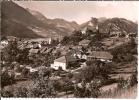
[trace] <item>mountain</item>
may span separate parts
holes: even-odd
[[[32,38],[43,37],[39,35],[32,30],[32,28],[43,27],[44,29],[45,25],[38,20],[27,11],[23,8],[14,3],[15,2],[9,1],[2,1],[1,4],[1,10],[2,26],[2,33],[0,34],[5,35],[10,35],[20,37],[24,37],[22,38],[27,37]]]
[[[26,8],[27,11],[40,21],[44,22],[44,21],[48,20],[46,21],[50,20],[44,16],[44,15],[37,11],[29,9],[30,8]]]
[[[77,24],[73,22],[69,22],[62,19],[49,19],[47,18],[39,12],[27,9],[24,8],[18,5],[12,1],[3,1],[2,4],[1,9],[2,27],[1,26],[2,33],[0,34],[7,36],[9,35],[24,38],[31,38],[48,37],[55,37],[64,36],[72,34],[72,31],[78,26]]]
[[[49,19],[47,18],[39,12],[37,11],[35,11],[28,9],[29,12],[39,20],[43,22],[44,23],[49,24],[51,26],[52,25],[57,29],[61,30],[62,32],[62,30],[67,32],[70,33],[71,33],[78,28],[79,25],[75,22],[74,21],[72,22],[67,21],[63,19],[57,18],[53,19]]]
[[[85,28],[91,29],[92,31],[96,31],[98,27],[100,29],[98,30],[102,33],[108,33],[110,30],[110,33],[117,32],[128,34],[131,33],[137,33],[138,26],[137,23],[135,23],[129,20],[122,18],[107,18],[109,19],[105,18],[91,18],[91,20],[87,21],[88,22],[84,23],[81,25],[80,26],[79,30],[81,30]]]
[[[99,23],[100,31],[104,31],[102,32],[107,33],[110,29],[111,34],[113,32],[119,32],[127,34],[132,33],[136,33],[137,35],[138,29],[138,25],[135,23],[129,20],[122,18],[110,18],[112,19],[108,19],[101,23]]]
[[[37,11],[29,10],[31,9],[26,9],[18,5],[12,1],[4,1],[0,3],[2,4],[1,8],[1,26],[2,24],[1,31],[1,35],[9,36],[9,35],[18,37],[27,38],[31,38],[50,37],[60,37],[72,35],[74,30],[81,30],[87,28],[92,29],[90,30],[96,31],[99,27],[99,31],[102,33],[108,33],[110,30],[110,33],[117,32],[125,33],[127,34],[132,32],[133,33],[137,33],[137,23],[121,18],[107,18],[103,17],[99,18],[93,18],[92,16],[91,20],[88,21],[80,25],[79,25],[75,22],[70,22],[60,18],[50,19],[44,16],[44,15]]]

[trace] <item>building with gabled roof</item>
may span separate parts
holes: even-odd
[[[50,64],[52,65],[50,66],[56,70],[58,70],[60,67],[64,70],[66,70],[67,65],[67,61],[66,56],[63,56],[57,59],[55,59],[53,64]]]
[[[112,61],[113,57],[114,56],[109,53],[110,52],[100,51],[92,51],[92,54],[87,57],[89,59],[95,59],[103,61]]]
[[[35,54],[39,53],[39,49],[30,49],[29,52],[31,54]]]
[[[88,46],[88,45],[90,42],[90,40],[87,40],[85,39],[79,42],[80,47],[81,46]]]
[[[42,53],[42,54],[49,48],[47,47],[43,47],[42,49],[41,47],[40,53]]]

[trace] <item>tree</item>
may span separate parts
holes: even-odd
[[[14,92],[14,97],[19,97],[17,98],[21,97],[25,97],[24,98],[28,96],[28,89],[24,87],[17,87]]]
[[[84,68],[81,72],[79,76],[79,79],[84,79],[89,82],[95,78],[98,77],[102,80],[102,79],[106,80],[105,79],[107,80],[109,78],[108,75],[111,71],[111,69],[112,65],[103,63],[104,62],[98,61],[91,61],[87,62],[87,67]]]
[[[15,73],[11,73],[11,75],[8,74],[8,70],[7,70],[1,73],[1,86],[2,88],[7,85],[11,85],[11,84],[15,83],[14,74]]]
[[[33,87],[32,85],[29,89],[28,97],[44,97],[42,98],[46,97],[44,98],[49,97],[55,97],[56,95],[56,93],[54,89],[53,82],[47,78],[43,78],[43,77],[39,79],[34,82]]]
[[[19,52],[19,50],[17,46],[17,42],[15,40],[14,42],[10,42],[7,47],[5,47],[2,51],[2,60],[4,61],[11,62],[16,61],[17,56]]]
[[[61,42],[64,46],[65,45],[69,43],[70,39],[68,36],[65,36]]]
[[[28,58],[29,50],[27,49],[22,49],[24,50],[20,50],[16,57],[17,57],[16,60],[18,62],[21,64],[28,64],[29,62],[29,56]]]

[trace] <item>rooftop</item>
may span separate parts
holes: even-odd
[[[79,45],[86,44],[88,45],[90,42],[90,40],[87,40],[85,39],[81,41],[80,40]]]
[[[32,53],[38,53],[39,49],[30,49],[29,52]]]
[[[67,57],[63,56],[59,58],[54,60],[55,62],[59,62],[66,63],[66,58]]]
[[[109,52],[99,51],[93,51],[91,56],[95,58],[109,60],[107,59],[112,59],[113,58],[113,54],[112,56]]]

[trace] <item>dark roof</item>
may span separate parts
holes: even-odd
[[[52,51],[52,48],[50,48],[45,51],[42,53],[46,54]]]
[[[99,51],[92,51],[92,55],[90,56],[95,58],[108,60],[113,58],[113,54],[112,56],[109,52]]]
[[[40,53],[44,53],[47,49],[47,47],[45,47],[41,49],[40,52]]]

